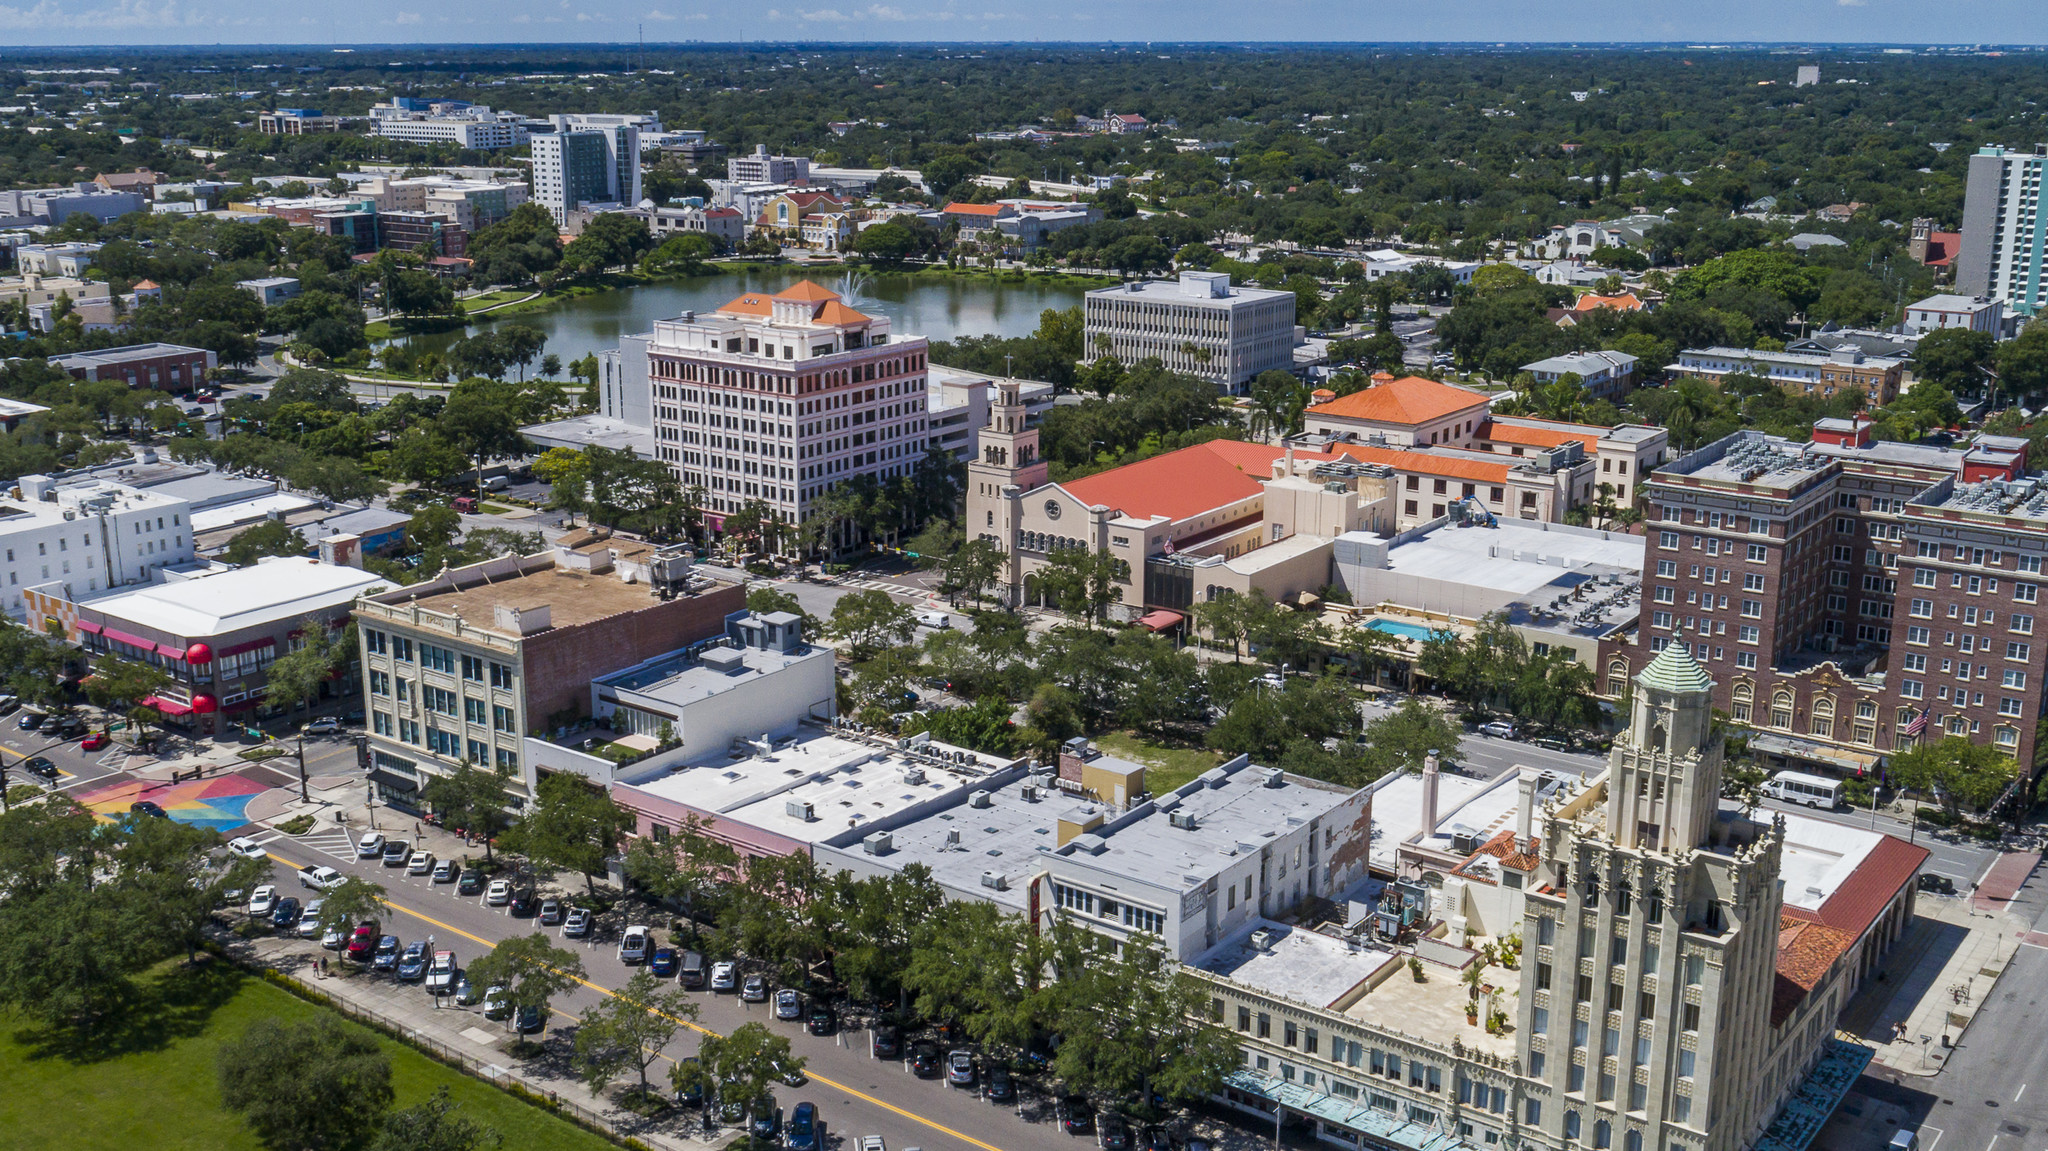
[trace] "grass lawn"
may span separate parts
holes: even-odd
[[[1093,740],[1104,752],[1147,766],[1146,790],[1155,795],[1163,794],[1192,780],[1204,772],[1221,764],[1225,760],[1220,754],[1205,748],[1166,746],[1129,732],[1119,731],[1097,737]]]
[[[0,1103],[0,1143],[19,1149],[145,1147],[158,1151],[260,1151],[261,1145],[238,1118],[221,1107],[215,1069],[217,1047],[260,1017],[294,1019],[323,1010],[223,963],[190,970],[173,962],[143,984],[139,1002],[120,1014],[124,1022],[116,1033],[77,1043],[13,1012],[0,1012]],[[417,1105],[445,1084],[465,1115],[499,1130],[507,1148],[601,1151],[614,1145],[478,1080],[467,1077],[389,1039],[381,1041],[391,1054],[396,1108]]]
[[[464,298],[461,303],[465,311],[472,312],[522,299],[533,293],[527,291],[513,290],[497,290],[478,296]]]

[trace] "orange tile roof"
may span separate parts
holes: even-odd
[[[1410,376],[1377,384],[1310,409],[1316,415],[1358,419],[1390,424],[1420,425],[1487,402],[1483,393],[1419,377]]]
[[[1820,907],[1817,918],[1829,927],[1848,932],[1859,938],[1881,914],[1902,889],[1910,884],[1930,855],[1928,849],[1886,835]]]
[[[775,294],[775,298],[789,300],[801,300],[815,302],[840,299],[839,295],[811,280],[805,279]]]
[[[954,203],[949,205],[944,209],[945,213],[994,217],[998,215],[1002,209],[1002,205],[965,203]]]
[[[835,298],[824,303],[813,315],[814,322],[831,325],[846,325],[868,323],[872,318],[849,307]]]
[[[1333,451],[1364,462],[1384,464],[1398,471],[1468,481],[1500,484],[1505,482],[1511,465],[1428,452],[1383,448],[1360,444],[1332,444]]]
[[[1599,438],[1598,433],[1568,432],[1556,429],[1521,426],[1490,421],[1479,428],[1478,436],[1483,440],[1548,448],[1575,440],[1583,444],[1589,452],[1595,449]]]
[[[1583,312],[1604,308],[1625,312],[1629,312],[1642,310],[1644,306],[1641,300],[1631,292],[1612,296],[1605,296],[1592,293],[1588,293],[1578,298],[1574,306],[1575,310]]]
[[[1164,515],[1175,522],[1260,494],[1262,481],[1272,477],[1272,463],[1286,454],[1282,447],[1217,439],[1058,485],[1083,504],[1107,506],[1125,515],[1140,518]],[[1297,459],[1330,459],[1329,454],[1297,451]]]
[[[719,312],[733,314],[761,316],[765,317],[771,314],[772,306],[769,295],[755,293],[738,297],[719,308]]]
[[[1778,1027],[1796,1013],[1801,1003],[1823,982],[1835,963],[1856,941],[1856,934],[1789,914],[1782,914],[1776,952],[1776,968],[1772,1000],[1771,1024]]]

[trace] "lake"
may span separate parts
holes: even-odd
[[[992,333],[1008,337],[1032,334],[1044,309],[1078,306],[1088,288],[1082,284],[1051,281],[1008,282],[976,277],[924,276],[900,273],[865,276],[852,306],[892,319],[892,337],[923,336],[933,341]],[[766,266],[731,274],[684,278],[590,295],[559,302],[544,311],[505,317],[540,328],[548,337],[546,352],[560,356],[565,365],[590,353],[617,347],[619,335],[649,332],[657,320],[673,318],[685,311],[710,311],[749,291],[776,292],[808,277],[843,295],[840,269],[809,270],[785,266]],[[465,334],[459,330],[400,338],[418,348],[441,351]]]

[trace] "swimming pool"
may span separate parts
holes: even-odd
[[[1383,619],[1375,619],[1367,625],[1369,628],[1416,641],[1426,641],[1434,634],[1434,630],[1424,626]]]

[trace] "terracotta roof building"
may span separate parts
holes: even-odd
[[[601,357],[600,414],[627,425],[653,428],[655,458],[671,465],[686,488],[702,488],[713,525],[749,501],[762,501],[776,522],[795,528],[827,490],[863,474],[886,481],[909,475],[925,457],[928,441],[926,340],[895,337],[886,317],[870,316],[847,305],[836,293],[806,279],[778,293],[745,292],[716,310],[658,322],[652,333],[622,338],[620,348]]]

